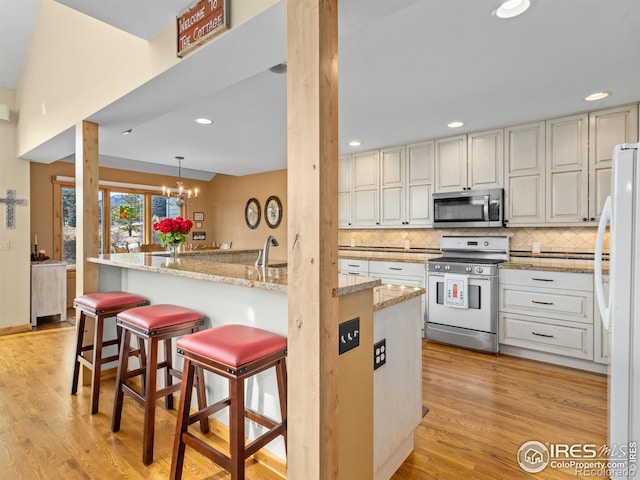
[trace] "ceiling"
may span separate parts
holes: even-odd
[[[637,0],[532,0],[532,8],[520,17],[502,21],[491,15],[500,0],[339,0],[339,125],[340,155],[515,124],[640,101],[640,43],[638,39],[640,4]],[[101,164],[164,173],[176,170],[175,155],[184,156],[183,176],[222,173],[241,175],[286,168],[286,75],[271,72],[268,68],[286,60],[286,8],[284,0],[254,19],[230,31],[181,60],[177,65],[88,119],[100,124]],[[181,0],[112,0],[108,2],[56,0],[146,39],[150,39],[193,2]],[[6,47],[5,23],[11,23],[13,36],[9,44],[18,45],[17,37],[29,29],[39,0],[0,0],[0,84],[15,89],[22,59],[6,58],[25,54]],[[74,133],[71,129],[25,155],[29,160],[48,162],[74,155]],[[612,92],[607,99],[589,103],[583,100],[584,95],[602,90]],[[215,121],[211,126],[196,125],[193,120],[203,115]],[[466,122],[462,128],[450,129],[445,125],[454,119]],[[132,8],[144,10],[145,22],[140,22]],[[353,149],[346,144],[356,138],[364,144]],[[187,93],[180,84],[187,77],[191,87]],[[124,136],[120,132],[130,129],[132,134]]]

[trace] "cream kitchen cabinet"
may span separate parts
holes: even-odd
[[[394,148],[384,149],[380,151],[380,219],[379,224],[385,226],[400,226],[405,224],[404,216],[405,208],[405,147],[396,147]]]
[[[459,136],[435,140],[435,192],[459,191],[467,188],[467,135],[461,135]]]
[[[615,145],[625,143],[633,143],[638,141],[638,104],[593,112],[589,114],[589,221],[598,221],[606,198],[610,194],[611,180],[611,157]]]
[[[356,259],[346,258],[339,258],[339,273],[342,274],[347,275],[368,276],[369,270],[369,261],[367,260]]]
[[[546,222],[550,224],[581,224],[598,221],[604,201],[610,192],[611,155],[615,144],[637,142],[638,116],[638,105],[626,106],[555,119],[546,121],[546,179],[547,185],[546,208]]]
[[[505,128],[504,138],[505,142],[505,223],[510,226],[522,225],[543,224],[545,220],[545,121]]]
[[[497,188],[503,186],[503,129],[488,131],[437,140],[435,142],[435,160],[436,192],[457,191],[463,190]]]
[[[501,269],[499,275],[499,334],[500,344],[531,350],[590,361],[594,361],[593,282],[593,275],[588,274],[527,270],[517,270]]]
[[[551,223],[579,223],[588,222],[588,114],[580,114],[546,121],[546,183],[547,187],[546,204],[546,222]]]
[[[434,142],[430,141],[406,146],[406,152],[405,201],[405,215],[404,217],[405,225],[416,226],[420,226],[431,225],[433,220],[432,214],[433,208],[432,202],[434,167]]]
[[[352,218],[351,225],[358,227],[374,227],[380,225],[379,218],[379,150],[367,152],[352,155],[352,162],[353,185],[352,196]]]
[[[353,193],[352,172],[352,156],[339,157],[338,164],[338,222],[339,228],[348,227],[352,224],[352,197]]]

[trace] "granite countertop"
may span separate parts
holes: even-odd
[[[106,254],[93,258],[88,258],[89,262],[118,267],[184,277],[189,278],[286,293],[287,289],[287,268],[258,268],[252,264],[230,263],[230,260],[224,261],[216,261],[194,255],[187,255],[181,256],[175,262],[171,261],[165,253],[123,253],[119,254]],[[339,275],[339,286],[336,292],[338,296],[356,292],[362,290],[375,287],[381,284],[381,280],[372,278],[347,275]]]
[[[418,297],[426,292],[424,288],[385,284],[375,287],[373,292],[374,298],[374,311],[378,311],[387,307],[401,303],[411,298]]]
[[[384,261],[404,262],[411,263],[425,263],[428,259],[441,255],[440,249],[411,249],[407,250],[400,248],[388,247],[390,248],[380,247],[340,247],[338,254],[339,258],[359,259],[363,260]]]
[[[592,274],[594,271],[594,261],[589,259],[544,258],[528,257],[515,257],[511,256],[509,261],[498,265],[499,269],[539,270],[542,271],[552,271],[572,273],[583,273]],[[603,273],[608,273],[609,269],[609,261],[603,261]]]

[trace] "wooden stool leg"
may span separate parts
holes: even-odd
[[[229,396],[231,401],[230,408],[230,460],[230,471],[232,480],[245,480],[244,463],[245,459],[244,450],[245,435],[244,420],[245,411],[244,404],[244,379],[233,378],[229,380]]]
[[[80,363],[78,359],[79,356],[82,355],[82,349],[84,338],[84,331],[85,327],[86,315],[82,310],[76,328],[76,344],[74,360],[72,383],[71,394],[76,394],[78,385],[80,368]]]
[[[196,374],[196,369],[189,359],[185,359],[183,369],[183,379],[182,379],[177,417],[176,432],[174,442],[170,475],[170,480],[181,480],[184,460],[185,450],[186,445],[183,440],[183,433],[187,432],[189,425],[189,417],[194,377]],[[199,408],[204,408],[200,404]]]
[[[276,370],[281,416],[281,420],[284,425],[283,435],[284,439],[285,453],[287,452],[287,380],[286,359],[282,358],[276,366]]]
[[[123,335],[122,335],[120,348],[115,389],[115,394],[111,428],[112,433],[120,430],[121,417],[123,405],[124,391],[122,387],[126,377],[128,365],[130,337],[130,333],[129,330],[125,330]]]
[[[165,371],[165,387],[173,386],[173,377],[171,373],[173,366],[172,359],[171,338],[168,338],[163,341],[164,345],[164,353],[166,366]],[[165,398],[165,408],[169,410],[173,409],[173,405],[174,401],[173,394],[169,393]]]
[[[154,431],[155,427],[155,406],[157,383],[158,340],[155,338],[149,338],[149,358],[147,359],[146,374],[145,400],[144,413],[143,446],[143,463],[146,465],[152,464],[153,460]]]
[[[206,398],[206,390],[204,380],[204,369],[200,368],[196,368],[195,372],[196,382],[196,388],[198,407],[199,412],[208,406]],[[203,418],[200,422],[200,431],[205,434],[210,431],[208,418]],[[190,382],[193,384],[193,381]]]
[[[92,359],[93,366],[91,386],[91,414],[94,414],[98,412],[100,389],[102,358],[102,349],[103,337],[104,319],[100,314],[93,318],[95,323],[94,330],[93,361]]]

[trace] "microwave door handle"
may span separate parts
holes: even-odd
[[[484,198],[484,207],[483,205],[484,219],[485,221],[489,221],[489,195],[485,195]]]

